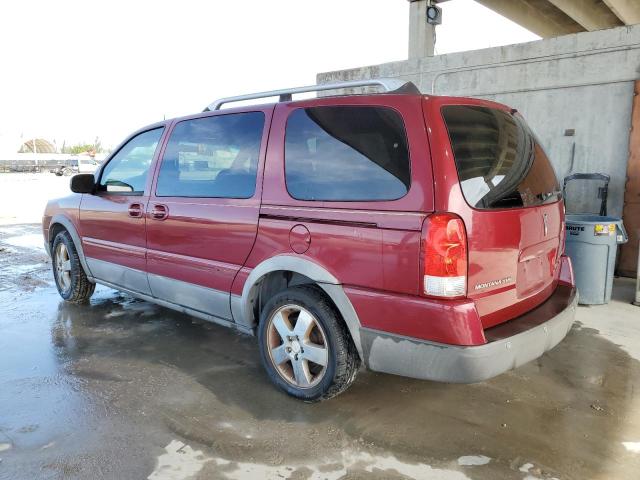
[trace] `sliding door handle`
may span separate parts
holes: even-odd
[[[151,218],[157,220],[163,220],[167,218],[169,213],[168,211],[168,207],[165,205],[159,204],[155,204],[152,208],[150,214],[151,214]]]

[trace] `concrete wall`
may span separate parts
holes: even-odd
[[[609,214],[622,215],[625,178],[629,154],[628,150],[634,80],[640,79],[640,25],[574,34],[517,45],[457,53],[318,74],[318,82],[381,77],[395,77],[411,80],[426,94],[473,96],[499,101],[518,109],[537,133],[554,164],[559,177],[576,172],[602,172],[610,175]],[[566,129],[575,129],[575,137],[564,136]],[[575,141],[574,163],[571,169],[572,147]]]

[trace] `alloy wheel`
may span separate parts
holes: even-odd
[[[266,341],[270,359],[278,374],[288,383],[298,388],[310,388],[318,384],[326,373],[328,361],[328,344],[327,337],[321,325],[313,314],[299,305],[286,305],[277,309],[268,320]]]
[[[66,293],[71,289],[71,263],[68,250],[64,243],[59,243],[56,248],[55,253],[55,259],[56,279],[61,290]]]

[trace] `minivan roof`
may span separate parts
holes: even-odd
[[[335,98],[355,97],[364,98],[371,96],[392,95],[421,96],[427,101],[434,100],[439,104],[448,104],[461,102],[465,104],[476,104],[516,112],[506,105],[497,102],[470,97],[426,94],[421,93],[418,88],[413,82],[397,78],[375,78],[377,79],[358,80],[327,83],[315,85],[268,91],[221,98],[211,103],[201,113],[195,113],[167,119],[141,128],[128,138],[136,134],[153,128],[164,127],[176,121],[180,121],[197,117],[206,112],[220,111],[222,106],[229,103],[265,98],[278,97],[278,100],[256,104],[238,106],[224,109],[230,113],[245,111],[249,108],[256,108],[263,109],[271,107],[276,104],[286,102],[294,105],[299,102],[308,103],[311,99],[300,99],[295,101],[291,98],[293,94],[305,93],[317,91],[340,90],[367,87],[379,87],[382,91],[378,92],[356,93],[338,93],[317,98],[317,100]]]
[[[383,89],[382,93],[407,94],[420,95],[420,91],[412,82],[396,78],[378,78],[372,79],[335,82],[314,85],[267,91],[246,94],[218,99],[207,106],[204,111],[210,111],[219,110],[224,104],[249,100],[273,97],[278,97],[280,102],[292,100],[292,95],[295,94],[324,91],[374,86]]]

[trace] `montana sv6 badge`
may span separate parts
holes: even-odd
[[[512,282],[512,277],[508,276],[510,277],[505,277],[501,279],[489,281],[488,282],[480,283],[475,285],[475,290],[479,290],[488,288],[507,284]]]

